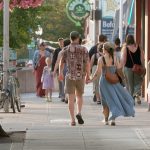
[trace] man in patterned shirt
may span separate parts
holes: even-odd
[[[69,109],[71,118],[71,125],[74,126],[76,125],[74,114],[74,100],[76,97],[77,109],[77,113],[76,117],[78,121],[79,124],[84,124],[84,120],[82,118],[81,113],[83,102],[83,97],[85,81],[89,81],[90,71],[89,55],[87,49],[79,44],[80,35],[78,32],[74,31],[70,33],[70,36],[71,44],[63,49],[62,53],[62,57],[60,62],[59,71],[59,77],[61,81],[64,77],[63,76],[63,72],[64,64],[66,64],[67,68],[67,72],[65,80],[65,91],[68,96]]]

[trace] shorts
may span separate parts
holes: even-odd
[[[65,83],[65,93],[68,94],[73,94],[77,93],[82,95],[84,92],[85,79],[77,80],[70,80],[69,77],[66,76]]]

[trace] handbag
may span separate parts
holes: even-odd
[[[104,56],[103,58],[103,62],[106,69],[105,77],[107,81],[111,84],[115,84],[120,82],[119,79],[119,78],[116,72],[114,74],[110,72],[106,65],[106,62]]]
[[[137,64],[134,63],[133,58],[131,54],[130,49],[129,51],[130,57],[133,64],[132,71],[137,74],[141,76],[141,75],[145,75],[146,73],[146,68],[144,66]]]

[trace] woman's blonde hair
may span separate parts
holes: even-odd
[[[104,49],[109,53],[112,58],[114,57],[114,52],[115,48],[114,44],[110,42],[106,42],[105,44],[104,42]]]

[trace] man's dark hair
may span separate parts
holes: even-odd
[[[65,39],[64,42],[64,47],[68,46],[68,44],[69,46],[71,42],[70,39]]]
[[[114,42],[116,44],[114,45],[120,46],[121,42],[119,38],[116,38]]]
[[[76,40],[76,39],[80,38],[80,34],[76,31],[72,31],[70,34],[70,37],[72,41]]]
[[[126,40],[126,44],[129,45],[135,44],[134,36],[132,35],[127,35]]]
[[[58,42],[65,39],[62,38],[59,38],[58,41]]]
[[[38,45],[40,46],[45,46],[46,45],[45,42],[43,42]]]
[[[107,40],[107,36],[106,36],[102,34],[100,35],[99,36],[99,42],[106,42]]]

